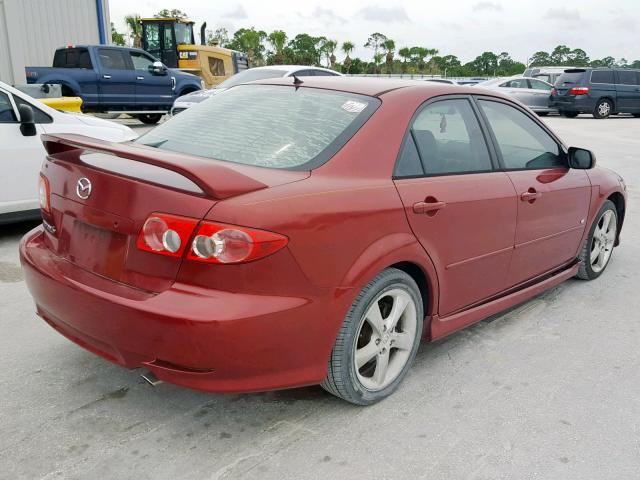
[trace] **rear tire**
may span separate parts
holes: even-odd
[[[575,112],[559,111],[560,115],[565,117],[568,118],[576,118],[579,114],[579,112]]]
[[[611,101],[607,99],[602,99],[597,103],[593,113],[593,117],[597,119],[604,119],[609,117],[613,112],[613,105]]]
[[[321,385],[326,391],[351,403],[359,405],[370,405],[378,402],[389,396],[396,390],[408,371],[415,357],[422,335],[424,314],[420,291],[414,280],[403,271],[392,268],[383,271],[363,288],[346,315],[330,356],[327,376]]]
[[[139,114],[141,115],[137,115],[137,117],[142,123],[150,125],[154,125],[158,123],[162,117],[162,114]]]
[[[589,231],[589,234],[584,244],[579,257],[581,264],[576,277],[585,280],[592,280],[599,277],[604,271],[608,265],[614,248],[618,232],[618,224],[617,211],[615,205],[607,199],[598,213]]]

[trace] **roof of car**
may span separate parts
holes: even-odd
[[[291,71],[306,70],[317,70],[328,71],[336,74],[341,75],[339,72],[326,68],[322,67],[303,65],[266,65],[268,66],[254,67],[249,70],[277,70],[289,72]]]
[[[381,78],[351,77],[341,76],[339,77],[302,77],[302,86],[308,87],[342,91],[358,94],[372,96],[378,96],[384,93],[403,88],[412,87],[426,89],[430,89],[435,94],[458,93],[466,93],[477,92],[477,89],[449,84],[406,79],[390,78]],[[278,78],[259,80],[250,83],[257,84],[280,85],[292,85],[293,80],[289,77]]]

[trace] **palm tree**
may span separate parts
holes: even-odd
[[[335,51],[337,47],[337,41],[333,40],[327,40],[323,43],[322,48],[327,60],[327,66],[331,68],[331,69],[335,69],[335,64],[336,60]]]
[[[129,14],[124,17],[125,22],[127,26],[130,31],[129,35],[133,42],[133,47],[137,48],[141,48],[142,25],[140,19],[140,14]]]
[[[380,73],[379,68],[380,63],[381,63],[384,56],[384,54],[380,52],[379,53],[375,53],[373,56],[374,64],[374,69],[375,73]]]
[[[439,51],[438,49],[433,48],[431,49],[426,49],[426,56],[430,57],[428,62],[429,66],[429,70],[431,74],[432,72],[433,67],[433,63],[432,61],[434,56],[438,55]]]
[[[399,56],[403,58],[403,62],[401,67],[402,69],[402,74],[406,73],[407,69],[407,63],[411,58],[411,53],[410,48],[404,47],[405,48],[401,48],[398,52]]]
[[[341,48],[346,55],[346,56],[343,62],[343,66],[346,70],[346,73],[349,73],[352,61],[350,57],[350,53],[355,49],[355,44],[351,42],[347,41],[344,41]]]
[[[287,35],[284,31],[280,30],[275,30],[268,35],[267,40],[274,50],[274,63],[280,65],[284,63],[284,55],[283,51],[287,41]]]
[[[382,45],[385,51],[386,55],[386,62],[385,60],[387,72],[389,74],[393,73],[392,72],[394,55],[395,51],[395,42],[391,39],[386,39]]]

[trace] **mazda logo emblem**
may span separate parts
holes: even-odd
[[[79,198],[83,199],[87,199],[91,195],[92,189],[92,185],[89,179],[85,177],[78,179],[76,186],[76,193]]]

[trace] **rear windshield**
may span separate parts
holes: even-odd
[[[237,163],[273,168],[303,170],[311,169],[325,162],[335,154],[367,120],[380,104],[379,100],[368,96],[310,88],[295,88],[291,86],[255,85],[242,85],[225,91],[192,107],[157,127],[138,139],[138,143],[166,150]]]
[[[555,84],[559,86],[579,83],[585,72],[583,69],[578,71],[568,71],[560,75],[557,80]]]
[[[285,70],[269,69],[248,69],[234,75],[233,76],[217,85],[216,88],[229,88],[243,83],[247,83],[253,81],[260,80],[283,77],[286,72]]]

